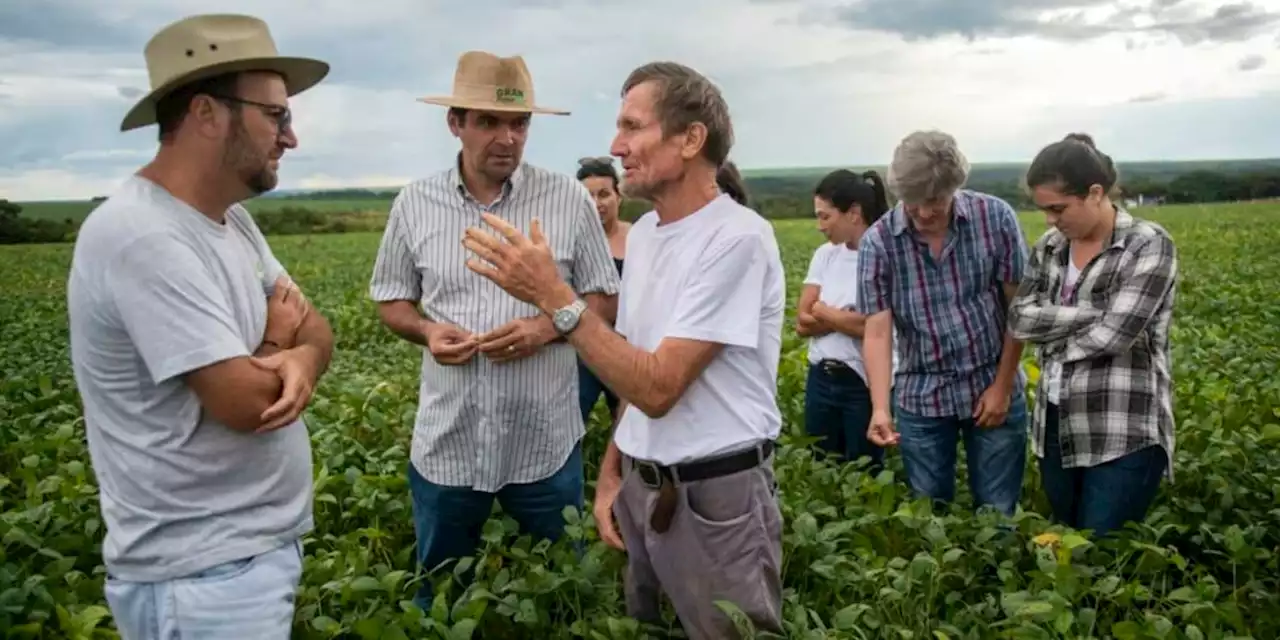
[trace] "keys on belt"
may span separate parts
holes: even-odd
[[[749,449],[719,457],[668,466],[645,460],[630,459],[632,468],[639,476],[643,485],[659,493],[650,521],[651,526],[656,533],[663,533],[670,528],[677,501],[675,484],[721,477],[756,467],[769,457],[774,451],[774,442],[767,441]]]

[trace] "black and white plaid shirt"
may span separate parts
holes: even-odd
[[[1168,458],[1167,477],[1173,479],[1174,425],[1169,334],[1177,280],[1177,255],[1173,240],[1160,225],[1136,218],[1118,207],[1112,242],[1080,272],[1073,292],[1062,292],[1070,252],[1068,240],[1055,228],[1045,233],[1034,246],[1026,275],[1010,308],[1010,328],[1015,338],[1038,345],[1037,363],[1043,371],[1049,361],[1062,364],[1059,415],[1059,432],[1063,468],[1087,467],[1105,463],[1153,444],[1161,445]],[[1037,457],[1044,456],[1045,384],[1043,377],[1038,384],[1032,422],[1033,450]]]

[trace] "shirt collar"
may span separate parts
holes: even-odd
[[[525,161],[521,161],[510,177],[504,183],[498,201],[508,199],[523,186],[527,174]],[[470,193],[462,179],[462,172],[461,167],[462,157],[460,152],[455,159],[455,162],[449,173],[449,179],[459,195],[474,200],[474,196]],[[486,205],[491,203],[481,203]]]
[[[1123,247],[1126,243],[1135,226],[1135,220],[1131,214],[1121,206],[1115,205],[1116,211],[1116,217],[1113,235],[1112,247]],[[1048,253],[1055,253],[1068,245],[1068,241],[1065,235],[1055,229],[1047,240],[1045,245]]]

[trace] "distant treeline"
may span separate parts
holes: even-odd
[[[1280,198],[1280,162],[1259,162],[1252,164],[1231,163],[1216,170],[1211,163],[1201,163],[1178,175],[1168,171],[1169,163],[1121,165],[1121,182],[1117,189],[1121,197],[1149,204],[1168,203],[1172,204],[1229,202]],[[313,193],[282,194],[255,201],[289,202],[281,206],[255,208],[255,220],[267,235],[322,234],[380,230],[385,220],[385,208],[396,193],[392,190],[346,189]],[[754,207],[765,217],[773,219],[806,218],[813,216],[812,190],[823,174],[746,177]],[[80,221],[32,218],[22,215],[22,205],[0,199],[0,244],[52,243],[73,241]],[[967,187],[1002,197],[1020,211],[1034,207],[1021,184],[1022,168],[1015,165],[979,165],[971,175]],[[623,219],[633,220],[650,208],[644,201],[625,201],[622,212]],[[325,207],[307,207],[306,202],[325,202]],[[343,202],[353,202],[352,211],[345,211]]]
[[[1251,168],[1241,173],[1228,173],[1206,169],[1197,169],[1186,173],[1168,176],[1153,172],[1134,171],[1127,175],[1121,167],[1121,179],[1115,190],[1122,199],[1137,201],[1140,197],[1144,204],[1176,204],[1230,202],[1280,198],[1280,166]],[[778,219],[813,216],[812,191],[821,176],[807,177],[769,177],[747,178],[747,183],[756,209],[769,218]],[[1019,210],[1033,209],[1034,204],[1022,183],[1021,173],[1014,171],[973,172],[966,187],[1000,197]],[[625,215],[639,215],[645,208],[644,203],[629,203]]]

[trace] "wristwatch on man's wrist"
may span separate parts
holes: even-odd
[[[559,335],[566,335],[574,330],[578,325],[582,315],[587,310],[587,304],[583,299],[579,298],[570,304],[560,308],[555,311],[552,316],[553,325]]]

